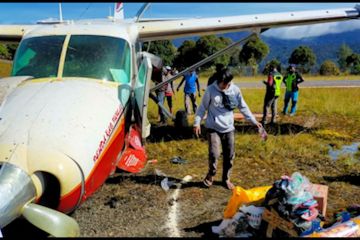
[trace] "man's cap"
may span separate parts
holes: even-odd
[[[167,69],[165,70],[171,70],[171,67],[169,66],[164,67]]]

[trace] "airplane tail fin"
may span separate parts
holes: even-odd
[[[114,19],[116,19],[123,20],[124,18],[124,12],[123,3],[121,2],[117,2],[119,3],[115,3],[114,14]]]

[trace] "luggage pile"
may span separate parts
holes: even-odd
[[[304,176],[297,172],[290,176],[283,176],[271,186],[258,187],[252,189],[246,190],[238,186],[235,188],[224,213],[224,218],[220,225],[212,227],[212,231],[222,237],[329,237],[360,237],[360,216],[357,215],[360,211],[360,206],[356,205],[346,211],[341,213],[341,217],[334,223],[324,228],[327,196],[327,191],[328,187],[324,185],[313,184]]]
[[[291,177],[287,176],[282,176],[280,180],[275,181],[272,188],[267,193],[263,204],[266,209],[263,216],[264,219],[262,229],[266,229],[266,237],[277,237],[300,236],[307,235],[317,230],[320,230],[320,222],[324,220],[324,218],[319,212],[317,208],[318,204],[309,190],[310,190],[311,184],[308,179],[296,171]],[[276,228],[277,224],[276,217],[278,216],[292,225],[290,224],[285,224],[285,227]]]

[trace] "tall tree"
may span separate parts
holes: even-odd
[[[9,59],[10,53],[9,55],[8,49],[5,44],[0,44],[0,58],[5,59]]]
[[[347,45],[345,43],[341,45],[337,53],[338,61],[339,66],[341,71],[343,71],[343,72],[347,70],[347,64],[346,60],[348,56],[350,56],[353,52],[351,48]]]
[[[195,61],[199,61],[211,55],[224,48],[232,42],[233,41],[229,38],[222,37],[218,37],[215,35],[209,35],[201,37],[196,41],[195,51],[195,55],[193,57],[197,60]],[[202,68],[206,69],[212,66],[213,65],[220,63],[224,65],[228,65],[230,61],[230,54],[228,53],[224,53],[218,57],[203,66]]]
[[[277,59],[272,59],[271,61],[267,62],[264,68],[262,73],[265,75],[269,74],[270,68],[270,66],[276,67],[279,73],[280,71],[281,73],[281,62]]]
[[[351,73],[356,75],[360,74],[360,54],[354,53],[350,55],[346,58],[346,60],[347,66],[351,68]]]
[[[149,52],[162,58],[164,65],[168,65],[172,66],[173,64],[173,60],[174,60],[177,49],[176,48],[171,41],[167,40],[161,40],[157,41],[154,41],[150,43],[150,45]],[[143,51],[147,51],[149,43],[144,43],[142,49]]]
[[[10,43],[12,44],[8,44],[6,45],[8,50],[9,56],[11,60],[14,58],[15,53],[18,46],[18,44],[16,43]]]
[[[268,54],[269,52],[269,46],[258,37],[256,36],[257,37],[253,38],[245,44],[244,45],[240,52],[239,57],[240,62],[246,65],[248,65],[252,67],[254,76],[257,73],[258,65]]]
[[[310,47],[306,46],[300,46],[294,50],[291,55],[288,62],[290,63],[299,65],[298,69],[299,69],[304,73],[309,73],[312,67],[313,66],[314,66],[316,61],[316,57],[313,51]]]
[[[196,60],[194,57],[195,53],[195,49],[196,45],[195,41],[191,40],[185,40],[182,44],[178,49],[177,54],[174,60],[174,66],[180,70],[190,66],[196,62]]]

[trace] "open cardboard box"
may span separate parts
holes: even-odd
[[[309,191],[313,196],[314,198],[318,203],[319,204],[317,208],[321,214],[325,217],[326,215],[327,204],[328,192],[328,186],[324,185],[316,184],[311,184],[311,188],[310,186]]]

